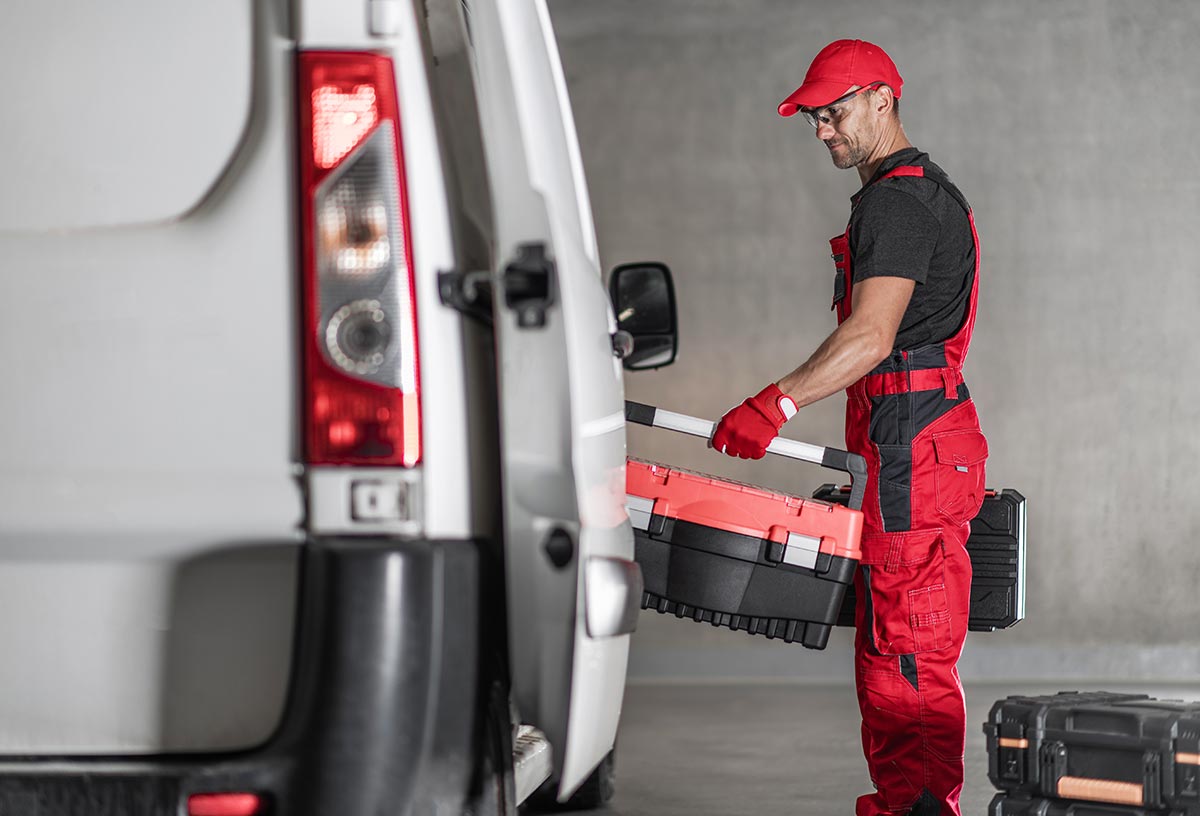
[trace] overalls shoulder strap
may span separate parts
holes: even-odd
[[[979,273],[979,243],[972,212],[964,196],[943,173],[915,165],[904,165],[892,169],[875,181],[864,195],[877,184],[891,178],[904,177],[925,178],[937,184],[959,204],[967,214],[975,250],[975,259],[972,289],[964,322],[956,333],[938,345],[944,350],[944,358],[939,353],[939,364],[929,367],[928,371],[918,377],[923,386],[925,380],[941,379],[949,396],[961,378],[961,368],[966,355],[975,323]],[[836,310],[839,324],[849,317],[853,308],[853,270],[849,247],[849,223],[845,231],[830,241],[833,259],[836,267],[833,306]],[[912,368],[907,366],[903,380],[910,388],[918,385],[912,381]],[[888,391],[898,387],[890,381],[896,378],[888,377]]]
[[[955,185],[942,173],[920,166],[900,166],[885,174],[875,181],[872,186],[887,179],[898,177],[914,177],[925,178],[936,183],[948,194],[970,215],[971,209],[965,198]]]

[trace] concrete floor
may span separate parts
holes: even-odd
[[[654,685],[632,685],[627,692],[617,747],[617,794],[605,809],[583,812],[620,816],[851,816],[856,796],[871,789],[859,743],[859,716],[852,686],[795,685]],[[1044,694],[1067,689],[1098,689],[1144,692],[1161,698],[1200,699],[1200,687],[1126,687],[1110,684],[1067,684],[1055,685],[967,685],[968,724],[965,786],[962,801],[963,816],[984,816],[995,792],[987,778],[987,760],[982,725],[993,702],[1012,693]]]

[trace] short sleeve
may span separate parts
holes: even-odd
[[[901,277],[925,283],[940,231],[940,223],[920,199],[901,190],[886,186],[873,191],[860,203],[851,220],[850,241],[854,281],[881,276]]]

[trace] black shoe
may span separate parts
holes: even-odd
[[[908,816],[940,816],[941,812],[941,805],[933,795],[926,789],[922,793],[908,813]]]

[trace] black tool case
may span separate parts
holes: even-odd
[[[854,488],[840,504],[816,501],[633,458],[626,462],[626,506],[635,530],[635,556],[644,577],[643,608],[819,649],[824,648],[860,559],[861,501],[867,466],[859,455],[777,438],[767,451],[849,472]],[[627,401],[626,420],[710,439],[714,423]]]
[[[1146,809],[1142,807],[1098,804],[1086,802],[1076,802],[1054,799],[1020,797],[998,794],[989,805],[988,816],[1186,816],[1185,811],[1175,810]]]
[[[978,514],[971,524],[971,534],[966,545],[971,561],[973,574],[970,598],[969,627],[970,631],[993,631],[1012,627],[1025,617],[1026,500],[1018,491],[1010,489],[994,490],[989,489]],[[813,497],[828,502],[845,502],[849,494],[848,488],[825,483],[813,493]],[[855,593],[852,586],[846,596],[836,624],[843,626],[854,626]]]
[[[1200,816],[1200,703],[1152,699],[1145,695],[1062,692],[1047,696],[1012,696],[994,704],[984,725],[989,761],[989,777],[996,787],[1018,797],[1094,802],[1135,808],[1128,813],[1177,813],[1181,816]]]

